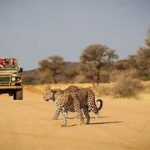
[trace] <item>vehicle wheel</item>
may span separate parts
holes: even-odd
[[[23,98],[23,90],[22,89],[20,90],[15,91],[13,96],[13,100],[22,100]]]

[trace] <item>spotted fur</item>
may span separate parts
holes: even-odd
[[[72,112],[73,111],[76,112],[74,111],[78,111],[80,110],[73,109],[73,108],[78,107],[83,110],[84,116],[85,114],[86,119],[85,123],[88,124],[89,124],[90,120],[90,116],[89,113],[91,110],[94,114],[95,112],[96,118],[98,114],[98,113],[102,107],[103,103],[103,102],[100,98],[98,101],[100,102],[100,106],[98,107],[96,106],[95,101],[95,95],[93,91],[87,88],[82,88],[84,89],[81,89],[77,91],[71,93],[69,92],[70,93],[65,92],[61,93],[59,98],[57,99],[58,103],[58,106],[62,108],[63,108],[67,113],[70,108],[72,108]],[[75,102],[78,101],[79,103],[79,104]],[[80,106],[75,106],[78,104]],[[79,114],[78,112],[76,113]],[[81,117],[80,115],[79,117]]]
[[[60,112],[64,111],[59,105],[59,100],[56,99],[60,99],[60,97],[62,93],[67,93],[65,92],[70,93],[76,92],[80,89],[76,86],[72,85],[70,86],[64,90],[58,89],[45,89],[44,97],[43,97],[45,101],[51,101],[55,102],[56,106],[56,109],[53,117],[51,118],[54,119],[58,119],[58,117],[60,113]],[[68,108],[68,112],[69,111],[73,112],[74,110],[73,106],[70,106],[70,108]]]
[[[47,100],[52,100],[56,102],[56,110],[53,119],[57,119],[61,111],[62,113],[63,111],[63,116],[65,121],[64,122],[68,122],[66,121],[67,119],[68,111],[74,112],[76,111],[82,123],[82,115],[80,111],[82,109],[83,112],[86,118],[86,122],[84,123],[88,124],[90,121],[90,117],[89,112],[91,111],[95,114],[95,118],[98,117],[98,114],[101,109],[103,105],[103,101],[100,99],[96,100],[100,102],[100,103],[99,107],[96,106],[95,99],[95,95],[93,91],[88,88],[84,88],[80,89],[78,87],[74,86],[71,86],[64,90],[56,89],[52,89],[48,90],[46,94],[45,93],[44,98],[47,102]],[[75,105],[79,103],[79,106],[77,106]],[[63,123],[65,124],[67,123]]]
[[[80,124],[84,124],[84,120],[82,111],[82,107],[80,101],[78,97],[75,93],[66,92],[62,92],[57,98],[56,100],[57,104],[57,107],[58,105],[60,109],[61,107],[60,111],[62,112],[64,120],[64,122],[63,126],[66,126],[67,125],[68,115],[68,111],[76,112],[78,117],[79,117],[80,121]]]

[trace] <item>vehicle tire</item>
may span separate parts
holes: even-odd
[[[21,89],[16,91],[15,91],[13,96],[13,100],[22,100],[23,98],[23,90]]]

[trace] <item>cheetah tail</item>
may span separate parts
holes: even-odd
[[[102,109],[103,105],[103,101],[101,99],[97,99],[97,102],[100,102],[100,106],[98,107],[98,111],[100,111]]]

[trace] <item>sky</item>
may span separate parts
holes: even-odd
[[[20,65],[26,70],[37,68],[40,60],[47,58],[50,56],[57,55],[62,56],[67,61],[79,61],[79,57],[86,47],[92,44],[100,44],[107,45],[109,48],[114,49],[121,59],[127,58],[129,55],[136,54],[139,47],[144,45],[144,41],[147,37],[148,29],[150,29],[150,0],[0,0],[0,57],[16,57],[19,61]]]

